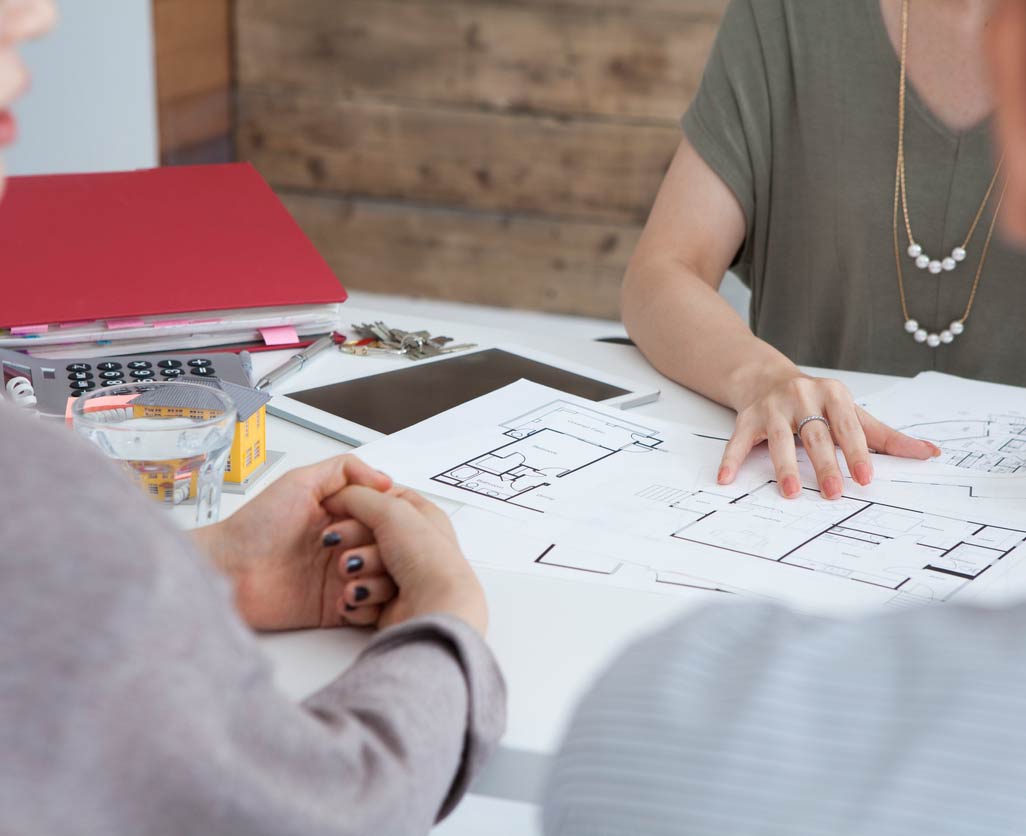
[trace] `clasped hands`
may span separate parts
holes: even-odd
[[[228,519],[193,532],[194,542],[232,582],[237,609],[248,624],[255,630],[282,630],[353,625],[387,627],[425,614],[446,613],[460,617],[483,634],[488,621],[482,589],[462,554],[447,515],[415,492],[393,485],[391,479],[349,454],[288,472]]]

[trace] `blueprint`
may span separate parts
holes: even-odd
[[[936,462],[980,474],[1002,475],[1015,474],[1026,477],[1026,396],[1020,388],[973,381],[933,372],[927,372],[867,399],[861,404],[879,419],[907,434],[934,442],[944,453]]]
[[[509,568],[667,592],[690,588],[779,599],[795,605],[833,608],[944,602],[956,596],[974,597],[992,584],[1026,583],[1026,506],[967,502],[973,478],[935,487],[886,481],[864,488],[850,482],[840,501],[824,500],[806,464],[801,495],[789,501],[780,495],[767,454],[756,451],[731,487],[713,481],[723,442],[700,437],[687,428],[596,405],[523,380],[361,449],[361,456],[409,486],[472,506],[453,517],[461,536],[475,544],[472,559],[499,561]]]

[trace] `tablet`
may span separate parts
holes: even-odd
[[[407,427],[521,379],[525,379],[594,401],[626,408],[657,400],[659,390],[522,349],[488,348],[481,350],[416,362],[395,370],[345,380],[317,387],[274,396],[267,407],[269,413],[350,444],[358,446]]]

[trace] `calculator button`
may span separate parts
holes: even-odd
[[[173,379],[183,375],[184,371],[178,368],[166,368],[161,371],[161,374],[164,378]]]
[[[93,389],[96,385],[94,381],[88,380],[90,381],[74,381],[69,384],[72,390],[83,391],[87,391]]]
[[[164,359],[166,360],[159,361],[157,365],[163,369],[178,369],[182,367],[182,362],[178,360],[168,359]]]
[[[202,358],[196,358],[188,361],[188,366],[195,368],[201,368],[208,367],[212,365],[212,361],[208,359]]]
[[[101,381],[101,386],[104,387],[118,386],[123,384],[125,382],[121,379],[108,379]]]
[[[72,381],[80,381],[91,380],[94,376],[89,372],[77,371],[68,374],[68,379]]]
[[[87,372],[91,370],[91,366],[89,364],[81,363],[72,363],[66,367],[68,372]]]
[[[206,377],[216,375],[215,371],[212,367],[207,366],[203,367],[193,368],[191,372],[192,375]]]
[[[99,374],[100,379],[105,380],[120,380],[124,378],[124,373],[120,371],[101,371]]]
[[[128,368],[134,370],[142,370],[149,369],[153,366],[149,361],[135,360],[137,361],[132,361],[127,364]]]
[[[132,378],[137,379],[148,379],[154,377],[154,371],[147,369],[136,369],[130,373]]]
[[[70,397],[75,398],[81,397],[83,395],[87,393],[84,391],[75,390],[70,393]]]
[[[103,372],[107,372],[120,370],[123,366],[119,363],[110,361],[107,361],[97,364],[97,369]]]

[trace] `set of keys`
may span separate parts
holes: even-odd
[[[391,328],[383,322],[378,321],[370,324],[353,325],[352,329],[358,338],[347,340],[338,347],[342,352],[360,356],[402,356],[412,360],[421,360],[474,348],[476,344],[454,344],[452,337],[442,336],[432,337],[429,331],[411,332],[396,328]]]

